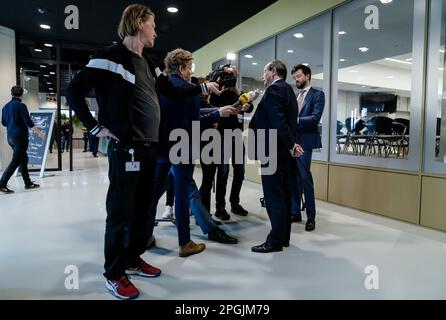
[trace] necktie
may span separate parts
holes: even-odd
[[[305,91],[306,90],[302,90],[299,95],[297,100],[298,106],[298,111],[300,114],[300,112],[302,108],[304,99]]]

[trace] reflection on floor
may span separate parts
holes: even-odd
[[[203,253],[186,258],[178,257],[177,231],[172,223],[163,223],[155,229],[158,247],[143,254],[146,260],[163,270],[161,277],[153,279],[134,278],[134,283],[141,291],[141,299],[395,299],[446,299],[446,234],[321,202],[317,202],[318,214],[316,232],[304,232],[304,223],[292,225],[291,245],[282,252],[270,254],[257,254],[250,251],[251,246],[263,242],[270,227],[265,210],[260,207],[261,185],[245,182],[241,198],[243,204],[250,212],[247,217],[231,216],[231,220],[223,225],[224,229],[239,238],[238,245],[224,245],[208,241],[192,218],[191,225],[192,240],[205,241],[207,248]],[[105,208],[104,201],[108,183],[106,157],[84,159],[89,168],[72,172],[57,172],[42,179],[34,178],[43,188],[25,192],[20,178],[12,178],[9,186],[17,192],[10,195],[0,194],[0,213],[2,217],[0,228],[0,299],[116,299],[106,292],[103,276],[103,239],[105,222]],[[72,290],[66,288],[73,276],[72,265],[79,271],[79,288]],[[371,274],[379,290],[367,290]],[[164,197],[158,207],[158,215],[163,211]],[[201,180],[199,168],[194,175],[197,181]],[[78,154],[79,161],[84,155]]]

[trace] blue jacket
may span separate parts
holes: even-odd
[[[7,127],[7,136],[28,137],[28,128],[31,128],[35,126],[33,122],[30,117],[29,113],[25,104],[20,101],[22,100],[13,96],[12,100],[5,105],[2,111],[2,118],[1,122],[3,126]]]
[[[279,80],[268,86],[263,97],[258,106],[256,111],[251,120],[249,127],[255,131],[259,129],[266,129],[266,141],[257,141],[257,134],[256,137],[256,149],[258,143],[265,143],[267,156],[269,154],[268,145],[269,147],[268,131],[271,129],[276,129],[278,138],[277,145],[277,154],[278,158],[284,159],[291,156],[289,150],[291,150],[296,142],[297,134],[297,112],[298,108],[295,94],[290,85],[283,80]]]
[[[208,108],[200,110],[200,96],[198,95],[177,99],[170,98],[162,95],[160,98],[161,116],[160,133],[160,153],[167,154],[171,146],[177,142],[169,142],[169,134],[175,129],[183,129],[187,131],[190,139],[192,138],[192,121],[201,121],[205,125],[219,121],[220,116],[217,108]],[[184,80],[177,74],[169,75],[169,79],[173,86],[179,88],[188,88],[195,87],[194,85]]]
[[[325,101],[325,97],[324,92],[313,88],[311,88],[308,92],[305,98],[304,103],[298,117],[299,118],[298,125],[299,141],[303,149],[312,149],[321,148],[322,146],[320,133],[318,127],[324,109]]]

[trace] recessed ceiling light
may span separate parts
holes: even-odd
[[[380,0],[381,3],[386,4],[390,3],[394,0]]]
[[[341,62],[345,62],[347,60],[342,58],[338,60]]]
[[[301,33],[296,33],[293,35],[294,37],[299,39],[304,38],[304,35]]]
[[[49,77],[49,75],[48,74],[44,74],[44,77]]]
[[[48,86],[49,85],[53,84],[51,82],[47,82]]]
[[[44,46],[49,47],[53,47],[53,44],[47,43],[45,43]]]
[[[344,35],[348,32],[344,31],[339,31],[338,34],[340,35]]]
[[[306,63],[303,63],[304,66],[308,66],[310,64]]]
[[[168,12],[173,13],[177,13],[178,12],[178,8],[174,7],[168,7],[167,10]]]
[[[36,48],[33,50],[36,52],[42,52],[42,49]]]
[[[294,50],[290,50],[292,49],[286,51],[289,53],[294,53]]]
[[[257,62],[253,62],[252,65],[258,65],[258,63]]]
[[[49,88],[49,90],[53,90],[53,88]]]
[[[47,29],[47,30],[52,28],[48,25],[44,24],[40,24],[40,27],[43,29]]]
[[[366,52],[370,49],[366,47],[361,47],[357,49],[362,52]]]
[[[45,13],[47,11],[45,9],[41,7],[37,7],[37,11],[41,14]]]
[[[50,72],[51,75],[55,75],[55,72]]]
[[[253,56],[249,54],[245,54],[247,55],[244,55],[244,57],[249,59],[253,58]]]
[[[40,65],[41,68],[46,68],[46,66],[44,65]]]
[[[226,57],[228,59],[226,60],[230,60],[232,61],[236,60],[236,54],[234,53],[227,53]]]

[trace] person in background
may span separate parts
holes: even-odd
[[[13,150],[13,154],[11,162],[5,170],[0,180],[0,191],[6,193],[13,193],[14,191],[8,188],[7,183],[17,168],[20,167],[20,171],[25,185],[25,189],[31,189],[38,188],[39,185],[30,180],[28,169],[28,157],[27,152],[29,141],[28,127],[35,131],[42,140],[45,140],[45,136],[38,127],[37,128],[31,119],[26,105],[22,102],[22,98],[24,91],[22,87],[18,86],[12,86],[11,91],[12,99],[2,108],[2,117],[1,122],[3,126],[7,127],[7,137],[8,143]]]
[[[301,90],[297,97],[298,111],[297,123],[298,129],[299,141],[304,151],[303,156],[296,158],[296,161],[300,177],[300,184],[296,180],[293,184],[292,203],[292,222],[299,222],[302,220],[301,213],[301,197],[303,189],[307,219],[305,230],[310,232],[315,229],[315,224],[316,210],[313,180],[311,170],[312,150],[322,147],[321,137],[318,126],[323,113],[325,102],[325,96],[323,91],[316,89],[311,86],[311,68],[302,64],[292,67],[291,74],[296,83],[296,87]]]

